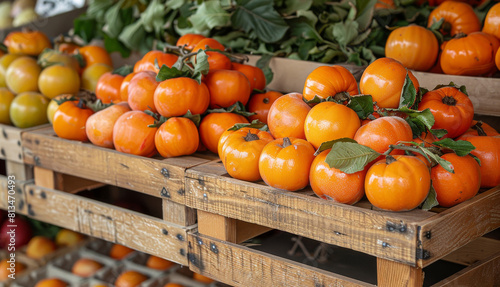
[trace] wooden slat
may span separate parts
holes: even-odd
[[[51,170],[46,169],[39,167],[34,167],[34,182],[36,186],[59,190],[71,193],[75,193],[86,190],[94,189],[103,186],[105,184],[94,181],[70,175],[55,172]]]
[[[420,247],[422,251],[423,259],[419,260],[418,265],[422,268],[441,258],[479,237],[491,231],[500,227],[500,186],[489,190],[469,200],[436,215],[432,218],[425,220],[420,223],[421,229],[418,234]]]
[[[21,132],[24,130],[22,129],[11,126],[0,124],[0,158],[15,162],[22,163],[23,161],[23,155],[21,143]]]
[[[408,265],[400,263],[379,258],[377,258],[377,286],[384,287],[398,286],[415,287],[421,287],[423,284],[423,278],[424,278],[422,269],[416,267],[412,267]]]
[[[482,261],[480,261],[464,269],[449,277],[432,286],[434,287],[466,286],[469,287],[493,287],[500,286],[500,252],[499,252]]]
[[[196,210],[188,207],[183,204],[181,204],[167,200],[162,200],[162,210],[163,220],[183,226],[190,226],[196,224],[197,215]]]
[[[16,214],[22,214],[27,215],[26,193],[25,189],[27,185],[32,184],[34,180],[27,180],[29,181],[21,180],[14,180],[14,194],[12,195],[15,199],[14,210]],[[7,176],[0,175],[0,208],[5,210],[9,210],[9,180]]]
[[[456,250],[442,259],[446,261],[468,266],[477,262],[485,259],[491,255],[500,252],[500,240],[492,239],[493,238],[480,237],[475,240]]]
[[[142,214],[78,196],[55,190],[29,185],[27,195],[28,215],[36,219],[86,234],[95,237],[122,244],[137,250],[156,255],[187,266],[187,232],[191,228],[186,228]]]
[[[21,163],[14,161],[7,160],[6,163],[6,171],[7,175],[13,175],[18,180],[29,180],[33,179],[33,166],[27,164]]]
[[[121,153],[114,150],[102,148],[86,143],[61,139],[55,136],[52,128],[34,131],[36,132],[23,133],[23,142],[25,157],[25,162],[31,164],[51,170],[129,189],[159,197],[183,204],[185,203],[184,174],[187,168],[211,161],[210,160],[197,157],[182,157],[166,159],[154,159]]]
[[[457,85],[464,85],[466,86],[469,97],[473,104],[475,113],[485,115],[489,115],[500,116],[500,98],[498,95],[498,91],[500,88],[500,78],[476,77],[438,74],[413,71],[414,76],[418,79],[420,86],[425,88],[432,89],[438,85],[447,84],[453,82]]]
[[[325,271],[283,258],[258,251],[252,249],[199,234],[193,234],[189,233],[189,250],[188,255],[190,262],[190,269],[197,272],[232,286],[300,286],[305,287],[309,286],[313,287],[322,286],[373,286],[373,285],[337,274]]]
[[[186,183],[187,205],[196,209],[272,228],[281,230],[311,238],[323,242],[349,248],[383,258],[390,259],[415,266],[416,262],[417,238],[417,222],[435,214],[418,210],[405,213],[391,213],[334,203],[312,196],[307,192],[290,192],[274,189],[262,184],[245,182],[218,175],[215,168],[216,175],[208,174],[204,171],[197,171],[204,166],[200,166],[195,168],[188,170]]]

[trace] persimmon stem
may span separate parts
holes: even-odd
[[[289,138],[288,137],[284,137],[286,138],[283,138],[283,141],[282,148],[285,148],[292,145],[292,144]]]
[[[255,134],[251,133],[250,129],[244,139],[248,142],[256,140],[259,140],[259,138],[257,134]]]
[[[350,99],[350,94],[344,91],[345,92],[340,92],[333,96],[333,99],[338,102],[342,102],[349,101]]]
[[[393,156],[389,155],[387,155],[386,158],[386,164],[388,165],[392,163],[397,161]]]
[[[478,121],[475,125],[472,126],[472,130],[473,129],[477,131],[479,136],[487,136],[487,134],[482,127],[482,121]]]
[[[457,102],[456,99],[450,96],[445,96],[442,100],[443,103],[450,106],[455,106]]]

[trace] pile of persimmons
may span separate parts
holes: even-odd
[[[491,75],[500,69],[500,53],[497,52],[500,46],[500,3],[493,5],[488,11],[482,23],[470,3],[475,1],[463,1],[434,1],[440,4],[429,14],[427,27],[412,25],[398,28],[392,31],[387,40],[385,48],[386,57],[394,58],[410,69],[421,71],[430,71],[436,73],[442,73],[454,75],[485,76]]]
[[[306,78],[303,91],[284,95],[274,91],[265,92],[266,82],[262,69],[242,63],[241,59],[224,51],[225,47],[214,39],[187,33],[168,51],[150,51],[137,62],[128,74],[109,72],[103,74],[96,83],[95,93],[99,106],[87,97],[68,98],[60,102],[53,115],[49,115],[55,132],[61,138],[90,142],[98,146],[140,156],[176,157],[205,151],[218,154],[229,175],[245,181],[263,181],[272,187],[295,192],[309,186],[319,197],[347,204],[354,204],[366,195],[371,204],[381,209],[395,211],[411,210],[420,206],[429,198],[444,207],[450,207],[473,197],[480,189],[499,185],[500,135],[487,124],[473,122],[474,108],[464,89],[451,83],[429,91],[421,87],[411,71],[398,61],[390,58],[378,59],[367,67],[358,83],[349,70],[339,65],[318,67]]]
[[[72,94],[76,95],[81,88],[90,91],[95,91],[96,84],[101,75],[112,70],[111,58],[104,48],[96,46],[85,46],[81,47],[64,43],[52,50],[52,44],[45,34],[39,31],[16,31],[8,34],[4,41],[8,53],[0,52],[0,124],[13,125],[20,128],[28,128],[47,123],[51,120],[47,116],[47,109],[54,111],[57,106],[56,102],[51,100],[66,94]]]

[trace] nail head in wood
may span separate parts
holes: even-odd
[[[169,172],[166,168],[162,168],[161,171],[161,173],[164,177],[169,178]]]

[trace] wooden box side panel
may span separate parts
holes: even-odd
[[[419,261],[419,266],[424,267],[441,258],[481,236],[500,227],[500,185],[483,193],[469,200],[447,210],[425,221],[421,222],[421,228],[418,235],[422,253],[422,257]]]
[[[186,168],[207,162],[210,160],[193,157],[186,157],[160,160],[130,155],[84,143],[66,140],[55,137],[51,128],[40,132],[28,133],[23,133],[23,141],[25,157],[25,162],[51,170],[129,189],[184,204],[185,198],[184,175]]]
[[[189,251],[188,255],[190,262],[190,269],[196,272],[216,279],[232,286],[315,286],[373,286],[373,285],[322,270],[276,256],[257,251],[238,245],[222,241],[206,236],[189,233]]]
[[[417,232],[416,222],[434,214],[429,212],[417,211],[411,214],[381,212],[363,208],[333,203],[313,196],[304,195],[300,193],[277,190],[260,184],[243,182],[227,177],[199,173],[193,170],[189,170],[186,182],[187,205],[196,209],[300,235],[323,242],[340,246],[367,253],[376,256],[416,266]]]
[[[125,245],[131,248],[162,257],[183,265],[187,264],[186,252],[187,248],[187,233],[188,229],[148,216],[89,199],[55,190],[29,185],[27,191],[28,215],[36,219],[109,241]]]
[[[26,186],[33,183],[33,180],[27,180],[29,181],[21,180],[14,180],[6,176],[0,175],[0,209],[9,210],[13,211],[17,214],[27,215],[26,192]],[[13,202],[14,210],[11,206],[9,208],[10,202]]]
[[[23,155],[21,143],[21,135],[22,129],[11,126],[0,124],[0,158],[15,162],[22,163],[23,161]]]

